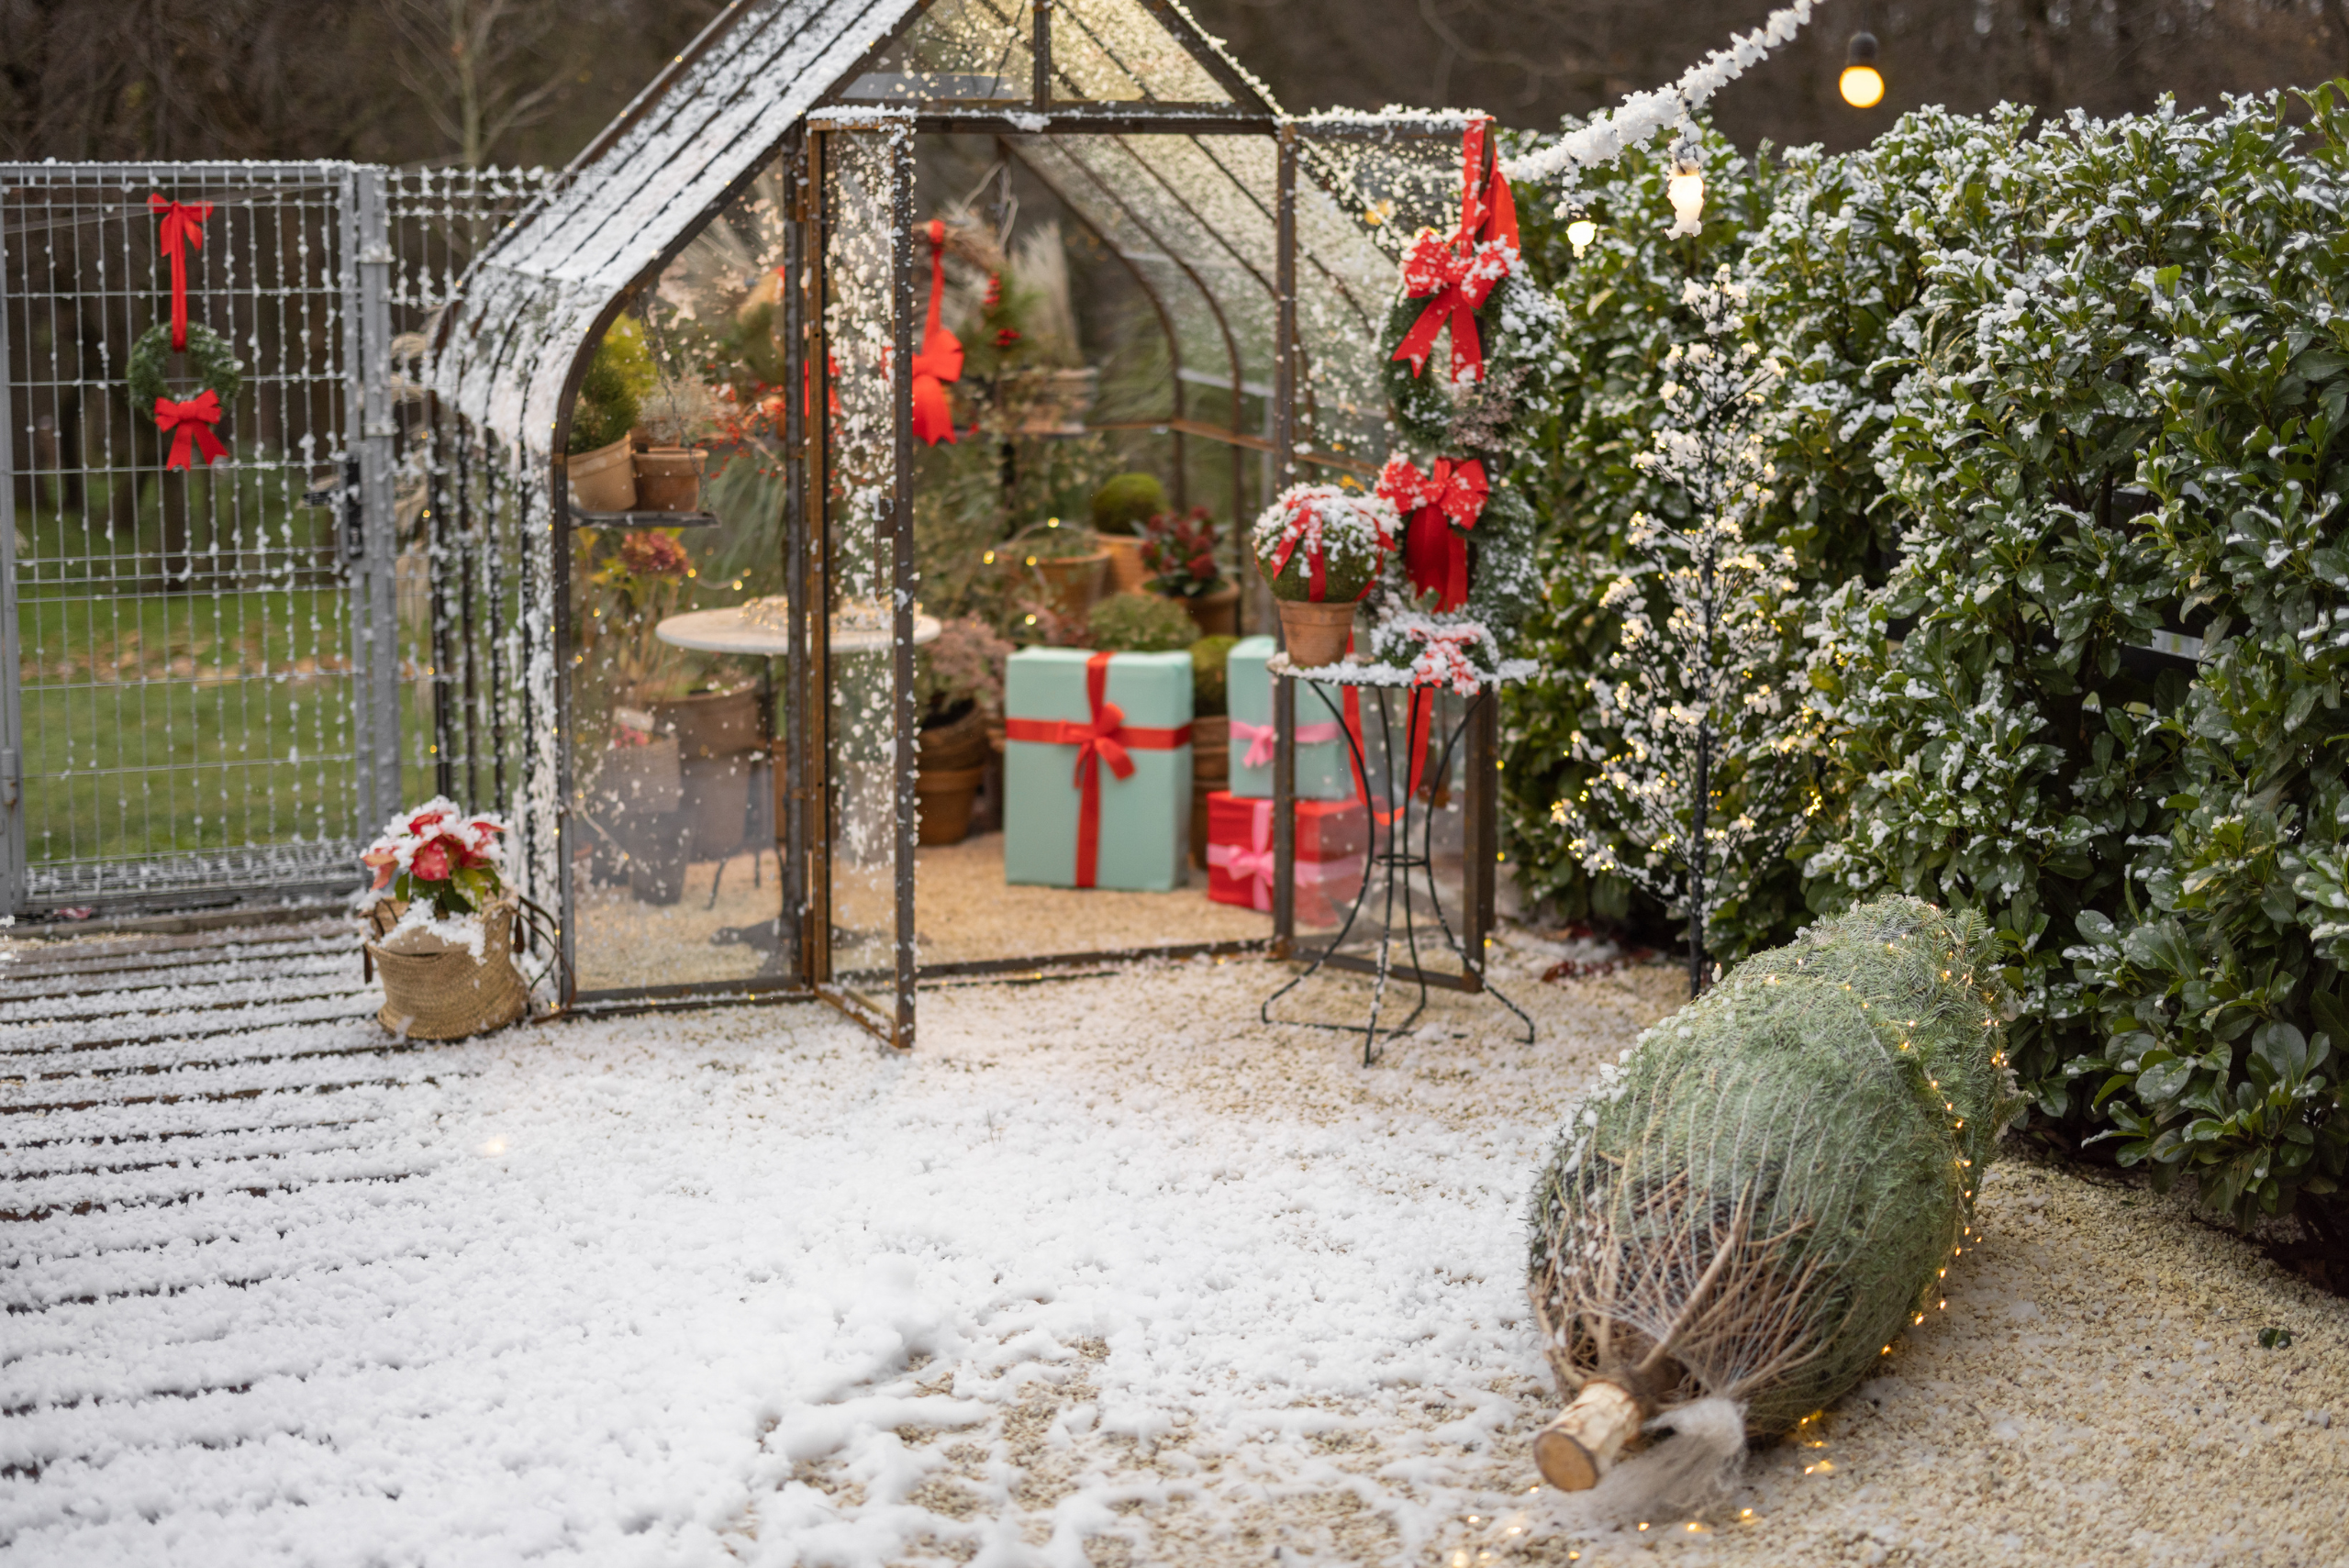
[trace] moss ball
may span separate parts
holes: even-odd
[[[1202,637],[1190,647],[1193,667],[1195,715],[1205,717],[1221,716],[1227,712],[1227,673],[1229,654],[1239,639],[1226,635]]]
[[[1169,501],[1158,478],[1144,473],[1125,473],[1110,478],[1093,495],[1090,509],[1093,527],[1101,532],[1123,536],[1138,536],[1148,519],[1167,510]]]

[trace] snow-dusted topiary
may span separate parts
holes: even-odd
[[[1675,378],[1662,391],[1666,420],[1637,463],[1684,492],[1688,523],[1675,528],[1644,515],[1633,518],[1629,539],[1638,562],[1607,589],[1601,606],[1621,616],[1620,639],[1607,673],[1590,682],[1603,730],[1572,737],[1576,755],[1598,768],[1581,796],[1553,807],[1586,866],[1624,875],[1684,915],[1689,925],[1691,991],[1701,990],[1709,913],[1737,899],[1789,842],[1809,791],[1817,719],[1799,700],[1793,645],[1803,617],[1789,555],[1780,545],[1747,536],[1769,504],[1774,473],[1757,422],[1781,372],[1738,331],[1744,291],[1722,272],[1712,284],[1688,283],[1683,298],[1705,324],[1706,337],[1669,350]]]
[[[1285,491],[1259,515],[1251,535],[1255,560],[1276,598],[1294,602],[1339,603],[1359,600],[1375,581],[1395,547],[1401,522],[1394,506],[1377,495],[1348,491],[1334,485],[1295,485]]]

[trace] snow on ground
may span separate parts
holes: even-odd
[[[822,1007],[794,1006],[535,1027],[366,1067],[330,1150],[249,1099],[192,1143],[188,1168],[234,1170],[185,1203],[141,1202],[153,1173],[61,1167],[11,1189],[55,1212],[0,1229],[8,1315],[0,1364],[0,1556],[12,1563],[1248,1564],[1690,1562],[2349,1562],[2337,1500],[2349,1475],[2349,1314],[2157,1204],[2015,1166],[1987,1189],[1990,1240],[1938,1318],[1804,1440],[1757,1455],[1737,1503],[1705,1527],[1593,1539],[1533,1485],[1527,1440],[1554,1406],[1523,1312],[1520,1213],[1530,1173],[1573,1090],[1676,999],[1679,975],[1657,966],[1546,988],[1529,979],[1555,957],[1530,945],[1501,965],[1543,1028],[1537,1046],[1513,1044],[1488,1002],[1440,1000],[1427,1029],[1365,1072],[1341,1037],[1259,1026],[1254,1007],[1278,973],[1254,961],[1152,967],[1074,982],[926,993],[919,1050],[893,1058]],[[2256,1349],[2257,1326],[2295,1326],[2289,1351]],[[1359,1007],[1361,986],[1334,981],[1318,1005]],[[42,1121],[60,1137],[96,1112],[57,1110]]]

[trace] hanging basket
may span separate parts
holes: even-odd
[[[388,1029],[409,1040],[454,1040],[504,1027],[527,1014],[529,987],[511,959],[521,916],[517,902],[508,895],[483,910],[484,940],[478,960],[464,945],[451,944],[419,928],[391,934],[406,906],[388,897],[367,911],[372,940],[362,946],[369,970],[382,976],[386,1000],[376,1018]]]

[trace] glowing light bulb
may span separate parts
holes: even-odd
[[[1566,234],[1576,258],[1582,257],[1589,245],[1596,239],[1597,227],[1593,219],[1584,217],[1574,219],[1567,227]]]
[[[1872,34],[1861,30],[1850,39],[1846,65],[1839,77],[1839,93],[1847,104],[1856,108],[1872,108],[1881,102],[1885,93],[1885,82],[1876,66],[1877,42]]]
[[[1667,181],[1667,195],[1675,212],[1675,221],[1667,232],[1672,237],[1698,235],[1704,203],[1705,190],[1701,169],[1692,143],[1684,142],[1675,151],[1674,170]]]

